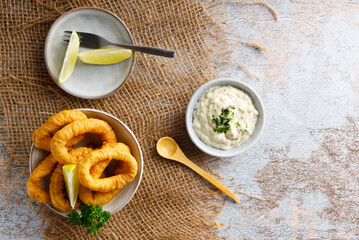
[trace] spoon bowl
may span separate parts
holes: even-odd
[[[167,137],[162,137],[157,143],[157,151],[159,154],[161,156],[165,158],[171,158],[176,152],[179,147],[178,146],[176,142],[171,138]]]

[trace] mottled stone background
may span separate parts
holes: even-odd
[[[268,49],[266,53],[231,40],[233,47],[232,58],[233,64],[220,75],[237,78],[252,85],[262,97],[266,107],[267,122],[264,134],[257,144],[249,151],[237,157],[230,159],[233,163],[224,162],[218,172],[227,179],[220,180],[232,190],[240,190],[256,195],[264,196],[269,201],[261,201],[240,195],[241,202],[236,204],[228,200],[218,221],[223,224],[222,235],[234,239],[359,239],[358,221],[359,211],[359,141],[358,137],[359,101],[359,1],[280,1],[267,1],[278,12],[279,20],[275,21],[267,8],[258,5],[252,6],[227,2],[226,7],[227,26],[233,33],[226,38],[259,41]],[[0,239],[40,239],[41,223],[35,213],[29,210],[25,199],[20,207],[11,203],[4,205],[0,195],[0,208],[1,214]],[[251,79],[241,67],[240,63],[244,64],[261,78]],[[245,226],[238,224],[251,222],[262,215],[266,217],[255,223]]]
[[[232,159],[234,163],[223,164],[220,173],[227,178],[223,181],[231,188],[266,197],[269,201],[264,202],[243,196],[239,205],[228,200],[219,221],[228,225],[236,222],[245,223],[254,220],[262,214],[265,218],[249,226],[231,225],[223,230],[223,236],[230,235],[231,239],[359,239],[359,134],[357,121],[359,117],[358,107],[359,103],[359,1],[293,1],[268,1],[278,13],[280,19],[275,22],[269,11],[260,6],[243,6],[233,3],[227,4],[229,26],[243,37],[249,37],[263,43],[269,49],[267,54],[242,45],[240,52],[232,51],[233,60],[239,60],[260,76],[260,80],[249,78],[240,67],[234,65],[225,73],[250,84],[260,93],[266,106],[267,120],[265,131],[258,144],[248,152]]]

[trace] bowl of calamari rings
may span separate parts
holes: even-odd
[[[255,144],[263,131],[265,123],[265,111],[263,103],[260,97],[253,88],[247,84],[234,79],[226,78],[222,78],[205,83],[194,93],[189,102],[186,112],[186,125],[187,131],[193,143],[202,151],[210,155],[218,157],[232,157],[244,152]]]
[[[140,146],[134,134],[124,123],[117,118],[102,111],[91,109],[78,109],[74,110],[64,110],[52,116],[34,131],[32,139],[33,143],[30,153],[29,165],[31,174],[27,183],[27,189],[29,196],[33,199],[46,204],[54,211],[63,216],[67,217],[69,212],[75,209],[79,209],[81,205],[102,206],[103,210],[112,214],[120,210],[131,200],[138,188],[141,181],[143,168],[143,159]]]

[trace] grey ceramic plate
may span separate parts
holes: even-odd
[[[110,65],[92,65],[83,63],[77,59],[75,70],[68,80],[62,84],[58,84],[58,80],[67,46],[63,41],[64,31],[70,30],[93,33],[101,36],[113,42],[126,43],[133,44],[133,39],[128,29],[122,21],[116,16],[106,11],[95,8],[79,8],[64,14],[54,22],[48,33],[45,44],[45,59],[47,68],[50,75],[54,82],[61,88],[68,93],[77,97],[88,99],[92,99],[101,98],[109,95],[121,87],[128,78],[133,69],[135,61],[135,56],[118,63]],[[80,47],[79,53],[84,51],[93,50]]]
[[[141,181],[142,177],[143,167],[143,161],[142,152],[139,144],[135,136],[129,128],[122,122],[117,118],[105,112],[93,109],[75,109],[82,111],[88,117],[100,119],[105,121],[112,127],[116,134],[118,142],[122,142],[129,146],[132,154],[137,161],[138,167],[138,172],[134,180],[126,185],[110,202],[103,206],[103,209],[108,211],[112,214],[115,213],[124,207],[131,199],[137,190]],[[30,174],[37,166],[49,153],[46,151],[32,146],[30,153],[29,165],[30,169]],[[87,146],[88,143],[91,142],[91,136],[86,136],[79,144],[79,146]],[[47,206],[57,213],[65,217],[67,216],[67,213],[60,210],[50,205]],[[42,188],[47,190],[49,182],[49,177],[40,183]]]
[[[186,112],[186,125],[187,131],[190,137],[193,142],[199,149],[208,154],[213,156],[222,157],[232,157],[238,155],[243,152],[249,149],[259,138],[264,128],[265,122],[265,111],[264,106],[260,97],[250,86],[242,82],[233,79],[227,78],[223,78],[208,82],[203,85],[194,93],[189,102]],[[245,142],[238,146],[228,150],[221,150],[210,146],[201,141],[195,132],[192,126],[193,116],[193,112],[197,103],[199,99],[205,92],[211,88],[218,86],[227,86],[229,85],[235,87],[243,91],[248,94],[251,98],[255,106],[259,113],[258,118],[255,129],[253,133],[249,139]]]

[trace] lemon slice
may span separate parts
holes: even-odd
[[[129,58],[132,56],[132,50],[120,48],[108,48],[104,49],[100,49],[89,51],[83,52],[77,55],[82,62],[89,64],[96,64],[101,65],[118,63],[119,62]]]
[[[74,70],[76,63],[77,59],[77,55],[79,50],[80,43],[79,38],[76,32],[72,30],[72,32],[67,49],[65,55],[63,63],[59,77],[59,83],[61,84],[67,80],[70,77]]]
[[[76,203],[79,191],[79,182],[77,172],[77,166],[74,164],[70,164],[68,165],[64,165],[63,168],[63,174],[66,188],[71,207],[74,208],[74,207]]]

